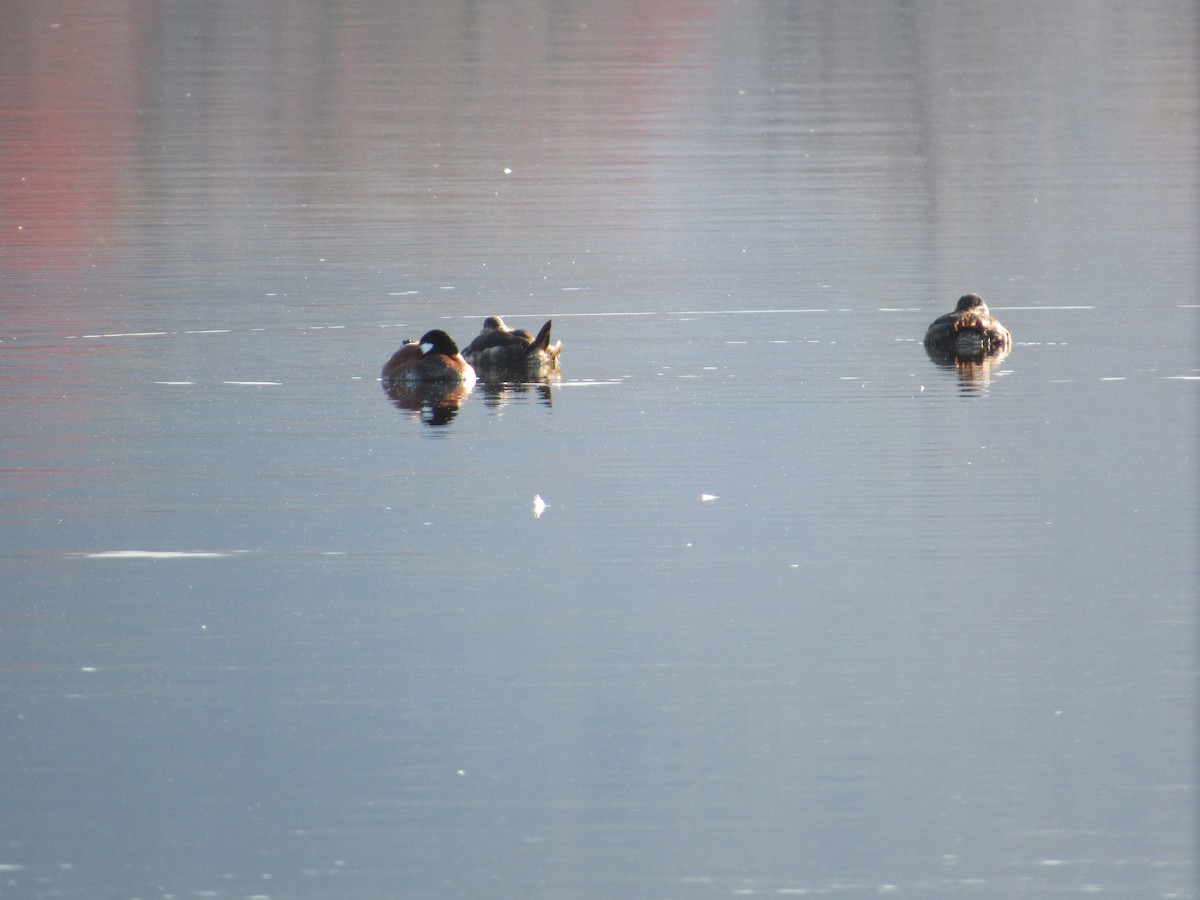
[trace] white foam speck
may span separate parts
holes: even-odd
[[[282,382],[268,381],[225,381],[221,383],[226,385],[245,386],[281,386]]]
[[[540,518],[544,511],[549,506],[539,495],[535,494],[533,501],[533,511],[535,518]]]

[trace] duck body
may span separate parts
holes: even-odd
[[[470,364],[464,359],[452,338],[442,330],[435,329],[428,332],[415,343],[407,341],[392,356],[384,366],[381,375],[385,381],[426,382],[473,385],[476,380],[476,373]]]
[[[558,369],[558,358],[562,348],[561,341],[551,345],[550,340],[552,320],[546,322],[536,336],[523,329],[510,330],[499,316],[490,316],[484,321],[482,330],[463,351],[463,355],[468,362],[481,368],[498,369],[523,369],[527,371],[553,371]]]
[[[985,301],[978,294],[967,294],[960,298],[953,312],[938,317],[929,327],[924,338],[924,345],[928,351],[953,355],[962,358],[978,358],[1008,351],[1011,346],[1011,336],[1008,330],[991,314]]]

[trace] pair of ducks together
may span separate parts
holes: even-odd
[[[523,329],[509,329],[500,316],[491,316],[484,320],[482,331],[461,352],[452,338],[444,330],[436,329],[427,332],[415,343],[407,340],[382,368],[383,381],[400,380],[408,382],[473,383],[476,379],[475,367],[495,371],[529,373],[541,373],[556,371],[563,342],[550,343],[552,320],[546,322],[536,336]]]
[[[473,366],[544,371],[556,369],[562,343],[550,344],[551,319],[535,336],[524,330],[510,330],[498,315],[484,320],[483,329],[462,352],[446,332],[437,329],[429,331],[416,344],[406,341],[382,369],[383,379],[461,383],[476,380]],[[954,311],[939,317],[931,324],[924,338],[925,347],[932,353],[950,355],[964,359],[977,359],[1008,351],[1011,345],[1011,334],[990,313],[986,303],[979,295],[972,293],[960,298]]]

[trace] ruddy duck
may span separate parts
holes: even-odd
[[[399,379],[407,381],[430,381],[466,384],[474,384],[476,377],[474,369],[466,362],[452,338],[442,330],[435,329],[424,334],[416,344],[406,341],[384,366],[381,375],[384,380]]]
[[[1011,334],[990,313],[986,303],[979,295],[973,293],[961,296],[953,312],[938,317],[929,327],[924,339],[925,348],[932,354],[947,354],[965,358],[977,358],[1008,351],[1011,345]]]
[[[484,321],[482,330],[462,352],[469,363],[482,367],[505,368],[552,371],[558,369],[558,358],[562,348],[562,341],[550,345],[552,319],[546,322],[535,337],[524,329],[510,330],[499,316],[490,316]]]

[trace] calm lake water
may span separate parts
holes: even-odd
[[[673,2],[58,3],[15,0],[0,31],[0,759],[0,898],[623,898],[1200,896],[1197,866],[1200,231],[1200,10],[1194,2],[1068,4]],[[561,378],[538,384],[480,384],[459,408],[441,412],[387,396],[377,373],[399,342],[440,326],[465,345],[490,313],[533,331],[548,317],[565,346]],[[1011,354],[975,369],[938,366],[920,344],[926,325],[969,290],[982,294],[1015,337]]]

